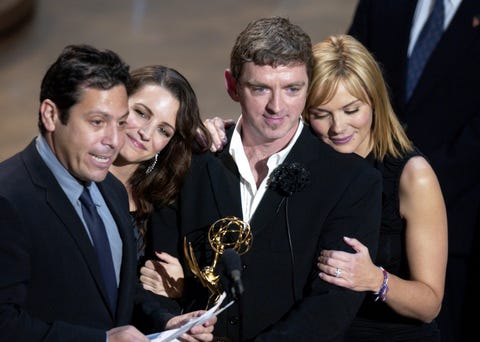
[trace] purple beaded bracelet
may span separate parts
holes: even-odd
[[[380,289],[376,294],[375,292],[376,298],[373,300],[376,301],[379,299],[384,302],[385,301],[389,290],[388,283],[388,272],[381,266],[378,267],[383,271],[384,280],[383,278],[383,283]]]

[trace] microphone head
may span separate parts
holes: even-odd
[[[226,292],[230,294],[235,300],[244,292],[243,285],[241,279],[241,272],[242,268],[240,255],[232,248],[229,248],[224,250],[224,251],[220,258],[219,267],[220,278],[222,285]]]
[[[221,256],[221,263],[222,261],[224,267],[224,271],[228,274],[235,270],[241,270],[241,259],[238,253],[232,248],[226,248]]]

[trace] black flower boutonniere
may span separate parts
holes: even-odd
[[[283,197],[277,206],[276,213],[279,213],[281,207],[284,203],[285,213],[285,224],[289,247],[291,260],[293,297],[296,301],[300,299],[297,296],[297,285],[295,279],[295,256],[292,238],[293,233],[290,227],[289,220],[289,211],[288,207],[289,197],[294,193],[303,190],[310,182],[310,172],[306,170],[302,164],[295,162],[288,164],[282,164],[272,171],[269,179],[268,188],[278,192]]]
[[[304,187],[310,183],[310,172],[303,167],[303,165],[297,162],[294,162],[289,164],[282,164],[272,171],[271,175],[270,175],[268,187],[279,192],[283,196],[287,197],[291,195],[304,189]]]

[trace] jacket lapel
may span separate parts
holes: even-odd
[[[475,4],[476,0],[465,0],[461,2],[450,24],[437,45],[426,65],[423,73],[408,105],[409,107],[413,107],[436,86],[439,82],[447,82],[449,77],[454,77],[455,68],[450,67],[468,57],[468,53],[476,47],[474,45],[480,34],[480,26],[473,27],[472,22],[474,16],[480,14],[480,3]]]
[[[209,175],[210,179],[215,180],[211,183],[220,216],[229,216],[233,214],[241,219],[242,215],[241,199],[239,183],[239,173],[237,168],[228,151],[228,145],[218,156],[222,164],[213,162],[208,165]],[[274,190],[268,188],[249,222],[251,227],[253,235],[257,234],[267,227],[280,211],[284,204],[285,197]],[[285,160],[284,163],[298,162],[306,166],[312,159],[318,158],[316,152],[311,150],[311,146],[318,144],[318,138],[311,133],[308,127],[304,127],[300,136]],[[228,141],[231,141],[231,130],[229,132]],[[225,167],[229,171],[225,173]],[[223,182],[218,180],[223,178]]]
[[[63,224],[64,228],[69,232],[72,238],[76,243],[87,264],[96,283],[104,299],[106,306],[110,307],[103,284],[99,267],[94,249],[84,227],[83,223],[55,178],[42,159],[36,149],[34,140],[24,151],[25,155],[24,162],[34,184],[44,190],[46,202],[50,207],[53,212]]]
[[[261,201],[255,211],[251,219],[250,225],[252,229],[254,236],[266,228],[271,221],[277,216],[281,208],[284,203],[284,197],[277,192],[271,190],[267,188],[267,189]]]
[[[285,197],[278,192],[267,187],[267,189],[255,212],[252,217],[251,222],[252,232],[257,233],[257,234],[267,227],[270,222],[278,215],[281,209],[285,204]],[[301,163],[305,166],[314,156],[316,157],[315,151],[311,151],[310,147],[313,145],[308,140],[312,138],[316,140],[317,138],[312,136],[308,127],[304,127],[300,136],[285,160],[281,165],[288,164],[295,162]]]
[[[218,211],[221,217],[230,216],[234,215],[241,219],[243,215],[242,213],[240,189],[239,183],[240,177],[237,166],[228,152],[229,148],[229,143],[218,155],[218,160],[215,159],[208,164],[208,170],[209,176],[212,181],[210,182]],[[230,129],[227,134],[228,136],[228,140],[230,142],[233,129]],[[226,168],[228,172],[224,172]]]

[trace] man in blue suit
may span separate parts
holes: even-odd
[[[440,181],[447,208],[449,239],[449,250],[443,307],[438,318],[443,341],[461,341],[476,333],[475,322],[469,312],[477,309],[480,302],[478,277],[475,272],[480,266],[478,248],[480,241],[480,108],[479,104],[480,60],[480,0],[435,0],[443,2],[444,12],[441,37],[429,57],[411,96],[407,100],[406,91],[407,67],[416,41],[434,3],[432,0],[360,0],[348,32],[361,41],[374,55],[383,68],[390,90],[395,112],[405,125],[407,134],[428,158]]]
[[[148,341],[147,337],[131,325],[135,303],[140,308],[148,301],[148,315],[151,329],[160,330],[173,327],[182,321],[191,318],[195,313],[176,316],[165,308],[159,298],[139,286],[136,271],[137,261],[127,195],[124,186],[107,171],[124,143],[124,129],[128,114],[127,87],[129,80],[128,66],[112,51],[100,51],[88,45],[72,45],[66,47],[42,79],[38,125],[41,134],[22,151],[0,164],[0,341]],[[83,193],[88,191],[94,204],[93,212],[98,212],[101,223],[91,224],[83,210]],[[198,326],[188,332],[201,339],[211,340],[213,326]],[[101,249],[93,231],[93,225],[103,233],[106,247]],[[101,263],[106,258],[111,259],[111,263],[104,273]],[[111,275],[110,282],[106,281],[106,274]]]

